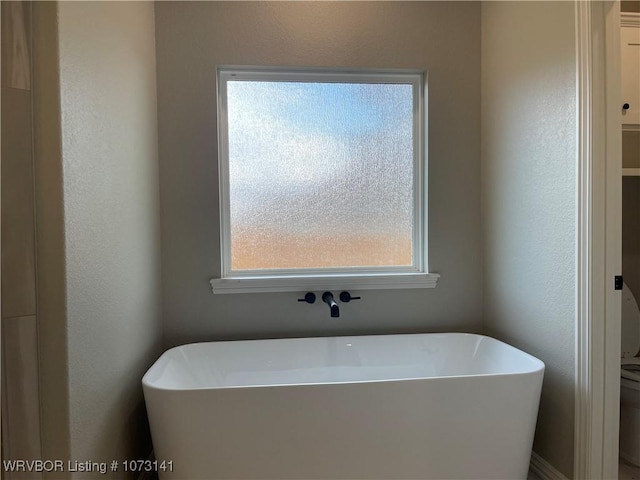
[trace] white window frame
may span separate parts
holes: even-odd
[[[381,70],[361,69],[357,70],[275,67],[219,66],[217,72],[219,200],[220,204],[220,245],[221,275],[210,281],[213,293],[241,293],[322,290],[335,290],[431,288],[435,286],[440,275],[428,272],[427,245],[427,149],[426,114],[427,108],[426,73],[418,70]],[[231,270],[229,171],[227,107],[227,81],[249,81],[334,83],[411,84],[413,90],[414,186],[413,266],[353,267],[304,269]]]

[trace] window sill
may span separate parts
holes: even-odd
[[[382,275],[378,274],[370,275],[365,274],[353,275],[307,276],[250,277],[232,277],[221,279],[210,279],[213,294],[248,293],[298,292],[324,290],[354,290],[435,288],[440,275],[433,273],[400,273]]]

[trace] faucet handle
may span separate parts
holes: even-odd
[[[358,300],[362,298],[360,297],[351,296],[351,295],[348,291],[344,291],[340,293],[339,297],[341,302],[347,303],[351,301],[352,300]]]
[[[304,298],[298,299],[298,302],[305,302],[311,304],[313,304],[314,303],[316,299],[316,295],[314,293],[310,292],[309,292],[305,294]]]

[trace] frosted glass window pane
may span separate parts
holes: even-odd
[[[231,270],[401,266],[412,266],[414,214],[413,170],[414,158],[413,92],[411,84],[318,83],[275,81],[227,81],[228,152],[231,256]]]

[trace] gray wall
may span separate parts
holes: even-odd
[[[546,369],[534,450],[570,479],[573,471],[575,318],[576,106],[576,83],[574,5],[570,2],[491,2],[482,5],[482,183],[484,239],[484,325],[488,333],[523,349],[544,361]]]
[[[43,458],[58,459],[70,459],[68,359],[67,344],[65,255],[62,167],[60,139],[59,63],[58,58],[57,7],[55,2],[33,2],[33,106],[36,225],[38,331],[38,350],[40,371],[41,441]]]
[[[547,366],[535,450],[570,478],[573,455],[575,160],[575,55],[573,5],[568,3],[360,2],[222,2],[156,3],[155,8],[147,3],[62,3],[35,6],[34,21],[39,25],[34,56],[34,103],[39,322],[44,457],[88,459],[139,458],[147,454],[139,379],[159,353],[160,346],[210,339],[417,331],[486,331],[543,359]],[[297,294],[212,295],[208,280],[219,272],[215,68],[219,64],[421,68],[429,71],[429,269],[442,275],[437,288],[428,290],[361,292],[364,300],[344,307],[341,319],[331,319],[325,306],[296,303]],[[156,138],[156,77],[158,132]]]
[[[475,2],[160,2],[156,4],[156,32],[160,158],[164,339],[166,346],[212,339],[385,332],[478,330],[482,309],[479,157],[480,133],[480,4]],[[207,280],[219,274],[219,254],[216,123],[216,65],[224,64],[408,68],[428,70],[429,214],[429,270],[442,274],[437,288],[428,290],[361,292],[363,300],[344,307],[340,319],[331,319],[326,306],[297,303],[295,293],[213,295]]]
[[[3,2],[0,6],[2,13],[2,57],[1,110],[2,164],[1,168],[2,206],[2,261],[1,274],[3,295],[2,300],[2,418],[3,458],[15,459],[36,458],[41,457],[37,341],[37,328],[35,235],[32,132],[31,49],[31,4],[26,2]]]
[[[45,365],[43,402],[58,402],[63,423],[53,417],[57,412],[45,409],[44,453],[55,452],[54,458],[101,461],[131,458],[146,458],[150,449],[140,378],[161,351],[159,215],[154,20],[153,4],[142,2],[62,2],[57,4],[57,30],[55,5],[39,4],[40,33],[38,66],[42,71],[37,105],[38,227],[43,252],[39,273],[43,277],[42,292],[47,317],[41,335],[41,363]],[[111,473],[112,478],[124,478],[123,472]],[[61,142],[56,146],[55,131],[59,131]],[[54,444],[66,445],[67,453]]]

